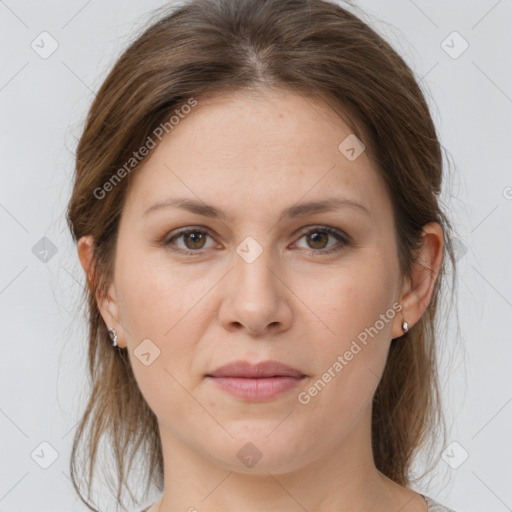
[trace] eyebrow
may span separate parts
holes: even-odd
[[[329,198],[324,200],[304,202],[290,206],[283,211],[278,220],[278,223],[285,219],[298,217],[340,209],[346,207],[356,210],[370,216],[370,211],[363,205],[353,200],[345,198]],[[195,214],[213,218],[217,218],[223,221],[228,221],[228,215],[223,211],[212,205],[199,201],[187,198],[169,198],[158,202],[146,209],[143,215],[145,217],[151,212],[164,208],[175,207],[183,209]]]

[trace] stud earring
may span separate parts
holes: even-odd
[[[408,323],[404,320],[402,324],[402,328],[404,332],[404,334],[408,332],[409,328]]]
[[[118,349],[119,347],[117,343],[117,334],[114,328],[108,328],[108,333],[112,342],[112,346],[114,349]]]

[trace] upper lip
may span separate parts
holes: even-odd
[[[229,363],[218,368],[206,376],[213,377],[235,377],[258,378],[264,378],[284,376],[299,378],[305,376],[302,372],[285,364],[275,361],[270,360],[257,363],[253,363],[239,360]]]

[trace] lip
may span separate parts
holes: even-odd
[[[265,361],[254,364],[247,361],[236,361],[220,367],[205,376],[215,383],[222,390],[243,399],[251,401],[261,401],[271,399],[297,386],[306,376],[297,369],[276,361]]]

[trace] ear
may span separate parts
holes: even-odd
[[[119,320],[119,309],[117,296],[115,287],[113,281],[108,289],[106,296],[99,291],[96,291],[96,299],[100,313],[104,321],[107,328],[114,328],[118,336],[117,343],[122,348],[126,348],[125,336],[125,332]],[[90,282],[89,289],[92,291],[96,284],[97,277],[94,273],[93,263],[94,253],[94,241],[93,236],[89,235],[80,238],[77,244],[77,249],[80,262],[83,269],[87,277],[88,284]]]
[[[423,226],[422,245],[412,269],[412,278],[405,283],[400,301],[402,308],[401,312],[396,317],[397,320],[393,326],[392,337],[397,338],[403,335],[402,323],[404,320],[408,323],[409,329],[419,321],[427,308],[430,302],[443,260],[444,246],[444,235],[443,230],[440,224],[436,222],[432,222]]]

